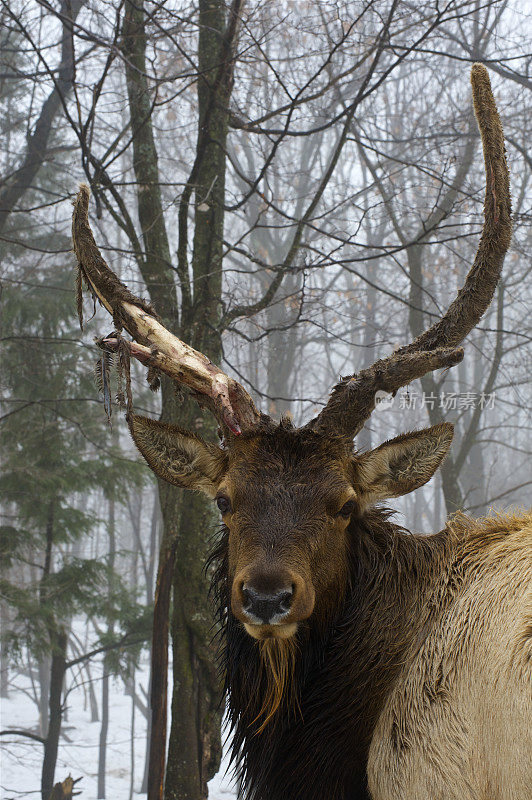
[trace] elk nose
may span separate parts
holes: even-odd
[[[253,587],[244,584],[242,588],[243,601],[243,609],[246,614],[259,620],[264,624],[268,624],[274,617],[278,616],[283,617],[289,612],[292,599],[293,591],[292,587],[287,587],[275,593],[269,593],[267,594],[256,591]]]

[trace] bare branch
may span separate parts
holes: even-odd
[[[5,181],[0,196],[0,231],[4,229],[10,213],[20,199],[29,188],[47,156],[48,147],[54,120],[63,106],[64,100],[72,89],[74,78],[74,59],[72,41],[72,27],[85,0],[75,0],[71,4],[64,0],[61,5],[63,29],[61,43],[61,59],[52,90],[44,102],[33,132],[28,138],[26,155],[12,180]],[[14,12],[9,12],[15,18]]]
[[[46,739],[40,736],[29,731],[18,729],[6,729],[1,731],[0,732],[0,736],[15,735],[25,737],[43,744],[45,743]]]
[[[348,437],[356,435],[375,407],[375,393],[380,390],[394,393],[403,385],[441,366],[451,366],[461,361],[464,351],[455,348],[477,324],[490,304],[501,273],[503,261],[511,240],[511,214],[509,180],[502,127],[493,96],[487,70],[482,64],[474,64],[471,73],[474,106],[483,145],[486,176],[486,192],[484,206],[484,225],[476,256],[464,285],[442,319],[410,343],[387,358],[336,385],[326,407],[308,426],[314,429],[330,429],[339,430]]]
[[[216,417],[222,426],[237,434],[257,423],[260,416],[250,396],[243,387],[227,375],[204,355],[183,342],[165,328],[159,321],[151,304],[135,296],[115,275],[104,260],[95,242],[88,220],[89,188],[82,184],[74,203],[72,234],[74,250],[78,260],[79,269],[94,295],[112,316],[116,327],[120,329],[125,328],[138,345],[130,346],[131,354],[151,366],[158,368],[178,383],[186,385],[201,397],[202,401]]]
[[[471,71],[474,107],[483,144],[486,178],[486,191],[484,205],[484,226],[474,263],[462,288],[442,319],[397,353],[403,353],[434,349],[438,347],[452,347],[460,343],[478,323],[490,304],[501,274],[504,258],[510,244],[512,227],[509,179],[502,127],[491,88],[488,72],[482,64],[474,64]]]

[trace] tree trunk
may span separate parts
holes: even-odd
[[[165,800],[200,800],[207,797],[207,782],[218,770],[221,757],[221,732],[220,686],[215,661],[215,649],[212,643],[212,612],[208,598],[208,582],[203,569],[213,528],[212,506],[194,493],[179,510],[178,529],[173,592],[172,640],[173,644],[173,684],[172,717],[165,787]],[[193,286],[189,287],[190,307],[183,309],[182,337],[217,363],[221,357],[221,343],[216,331],[221,299],[227,120],[227,107],[232,85],[231,47],[235,35],[236,15],[225,19],[226,4],[221,0],[199,0],[198,87],[199,121],[196,157],[188,186],[194,185],[196,202],[192,266]],[[192,400],[188,400],[178,416],[184,428],[199,430],[205,439],[216,440],[217,423],[202,414]],[[184,276],[185,243],[180,239],[181,260],[180,269]],[[239,3],[233,2],[232,14],[237,14]],[[165,520],[165,526],[176,522],[171,517]],[[182,216],[187,209],[182,205],[180,211]]]
[[[453,514],[464,506],[463,497],[456,472],[454,463],[449,454],[441,466],[442,482],[442,489],[445,501],[447,515]],[[439,419],[434,423],[430,423],[436,424],[444,419]]]
[[[89,701],[91,714],[91,722],[99,722],[99,713],[98,704],[94,687],[93,679],[91,670],[89,664],[86,664],[85,669],[87,674],[88,686]]]
[[[40,660],[38,666],[39,688],[40,686],[39,707],[40,735],[45,738],[48,736],[48,727],[49,723],[48,714],[48,707],[50,695],[50,677],[52,664],[48,655],[44,655]],[[49,504],[47,522],[45,534],[46,545],[44,562],[39,591],[39,602],[42,608],[46,602],[46,582],[51,572],[54,528],[55,506],[55,499],[52,499]],[[52,640],[53,628],[49,631],[51,640]]]
[[[131,715],[130,738],[130,777],[129,796],[128,800],[132,800],[134,788],[135,768],[135,690],[135,666],[132,667],[131,686]]]
[[[41,790],[42,800],[49,800],[54,784],[54,779],[62,717],[62,706],[61,702],[64,678],[66,669],[66,654],[67,636],[64,631],[60,631],[53,638],[53,648],[50,677],[49,714],[48,732],[45,743],[41,782]]]
[[[173,682],[172,715],[165,789],[165,800],[198,800],[207,796],[207,781],[218,771],[221,755],[221,720],[220,697],[221,691],[215,661],[215,649],[212,640],[213,615],[208,598],[209,582],[203,570],[209,547],[209,539],[214,530],[212,511],[202,498],[194,494],[188,498],[181,510],[179,522],[179,536],[177,544],[173,588],[172,644],[173,648]],[[190,400],[187,428],[199,414]]]
[[[148,728],[149,734],[149,752],[147,786],[148,800],[160,800],[163,795],[166,747],[168,678],[168,647],[169,615],[173,568],[175,557],[177,514],[179,496],[171,486],[161,482],[159,488],[159,496],[161,500],[164,524],[164,531],[160,551],[155,595],[151,659],[149,704],[150,708]],[[171,387],[163,384],[163,392]]]
[[[225,185],[225,149],[227,130],[227,102],[231,87],[231,62],[225,23],[225,4],[220,0],[199,0],[199,118],[196,156],[188,183],[183,193],[178,266],[183,301],[181,326],[161,197],[156,149],[151,120],[150,90],[147,79],[146,56],[147,42],[143,2],[126,1],[123,31],[127,88],[133,132],[134,168],[137,186],[139,220],[142,228],[144,257],[139,264],[152,301],[166,326],[215,361],[221,358],[221,345],[215,328],[220,315],[222,250]],[[205,795],[206,779],[217,769],[220,753],[220,714],[218,710],[219,694],[213,655],[210,645],[212,620],[207,597],[207,584],[202,572],[207,545],[206,502],[198,498],[189,499],[181,512],[181,493],[173,486],[158,484],[163,522],[159,578],[164,577],[178,537],[177,565],[174,581],[174,619],[172,625],[174,649],[174,718],[172,722],[165,791],[168,798],[197,799]],[[159,579],[156,613],[161,619],[154,626],[152,661],[152,734],[148,788],[149,800],[158,800],[162,795],[161,765],[164,761],[166,708],[165,703],[165,621],[163,616],[168,607],[164,586]],[[169,380],[162,379],[162,420],[185,426],[203,415],[190,405],[180,408]],[[187,258],[188,202],[194,190],[196,203],[191,284],[188,263],[180,270]],[[215,434],[215,426],[211,423],[203,430],[212,438]]]
[[[157,490],[155,490],[153,496],[153,504],[151,517],[148,571],[148,576],[146,588],[146,599],[148,604],[154,601],[154,592],[153,588],[154,578],[154,570],[157,559],[159,519],[160,513],[160,503]],[[147,698],[148,709],[144,768],[140,790],[140,794],[147,794],[150,758],[150,745],[152,738],[152,724],[153,718],[151,696],[153,662],[152,655],[152,643],[150,642],[149,658],[150,662],[150,669]],[[168,643],[168,637],[166,636],[165,646],[167,659]],[[169,606],[169,601],[166,610],[166,618],[168,622]],[[161,772],[164,776],[164,755]],[[167,594],[170,598],[170,587]],[[169,666],[165,666],[166,673]]]
[[[145,760],[142,781],[139,793],[142,794],[147,794],[148,790],[148,780],[150,756],[150,744],[152,737],[152,706],[151,702],[152,670],[151,663],[150,665],[150,674],[148,688],[148,704],[147,727],[146,737]]]
[[[377,292],[374,286],[368,284],[365,288],[366,305],[362,344],[362,350],[360,362],[354,365],[354,373],[368,367],[376,361],[376,350],[375,346],[376,330],[375,319],[376,321],[376,309],[378,301]],[[356,446],[359,451],[368,451],[372,449],[372,435],[370,427],[371,422],[369,419],[357,436],[356,441]],[[373,281],[379,262],[377,261],[368,261],[367,270],[369,276]],[[368,243],[373,244],[371,240],[368,235]]]
[[[39,661],[37,666],[39,686],[39,725],[40,735],[45,739],[48,732],[48,707],[50,691],[50,687],[49,683],[50,679],[51,662],[48,656],[43,656]]]
[[[97,789],[97,799],[105,798],[106,788],[106,783],[105,779],[106,773],[106,757],[107,739],[109,720],[109,684],[110,676],[106,668],[106,659],[104,655],[103,660],[102,696],[101,705],[101,723],[99,741],[98,770]]]
[[[100,800],[106,797],[106,766],[107,740],[109,721],[109,690],[110,676],[107,657],[104,654],[103,659],[102,698],[102,716],[99,740],[98,772],[97,787],[97,798]],[[108,594],[110,597],[112,590],[111,579],[114,569],[116,549],[115,526],[115,502],[112,498],[109,502],[109,517],[108,521],[109,543],[109,575]],[[108,622],[108,632],[113,634],[113,622]]]
[[[297,311],[290,308],[290,300],[283,302],[279,301],[266,310],[268,328],[272,329],[267,340],[268,351],[267,374],[268,413],[274,417],[278,418],[282,415],[291,411],[291,402],[287,399],[290,395],[291,389],[290,381],[297,366],[296,361],[296,351],[298,335],[298,330],[294,321]],[[301,283],[300,276],[289,276],[285,281],[285,291],[288,298],[295,297]]]
[[[146,588],[146,594],[147,602],[152,603],[154,596],[154,578],[156,561],[159,544],[158,539],[159,527],[160,505],[157,491],[155,489],[153,499],[153,505],[151,518],[150,533],[149,558],[148,567],[148,578]]]
[[[73,86],[75,69],[72,46],[73,42],[72,31],[72,23],[76,18],[85,0],[61,0],[60,16],[63,26],[61,48],[61,61],[58,68],[54,87],[43,104],[33,132],[28,138],[26,152],[22,161],[12,178],[5,182],[0,193],[0,234],[4,230],[10,214],[26,191],[33,186],[35,177],[47,158],[48,146],[53,124]]]
[[[410,285],[409,299],[410,303],[409,314],[409,325],[411,334],[414,338],[420,335],[426,326],[423,312],[424,298],[424,279],[422,266],[423,246],[419,244],[408,246],[406,251],[408,257]],[[459,482],[459,478],[452,453],[449,453],[441,466],[442,488],[447,514],[452,514],[463,506],[463,497]],[[436,382],[433,374],[429,373],[421,378],[422,390],[426,397],[438,397],[440,388]],[[430,424],[434,425],[443,422],[444,418],[439,403],[427,406]]]
[[[133,133],[133,167],[137,184],[138,215],[142,231],[144,256],[139,265],[153,303],[166,326],[173,331],[178,331],[179,318],[174,278],[170,263],[170,253],[161,197],[157,154],[151,119],[152,108],[147,77],[146,53],[147,43],[144,3],[126,0],[122,44],[125,55],[126,80],[130,115]],[[159,557],[154,614],[151,662],[151,684],[150,697],[151,737],[149,747],[148,786],[148,800],[161,800],[163,791],[166,740],[168,645],[168,624],[172,563],[177,526],[176,509],[179,505],[180,493],[175,487],[160,483],[159,495],[164,525]],[[170,422],[176,419],[177,405],[172,384],[163,377],[162,382],[162,418]]]
[[[9,695],[9,664],[6,640],[2,637],[0,644],[0,698],[7,699]],[[0,629],[5,632],[7,628],[8,619],[7,614],[7,607],[3,602],[0,606]]]

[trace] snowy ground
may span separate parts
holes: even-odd
[[[112,800],[126,800],[146,797],[138,793],[143,776],[146,741],[146,723],[142,713],[136,709],[135,718],[133,794],[130,794],[131,780],[131,697],[125,694],[123,681],[117,679],[112,681],[110,688],[110,721],[108,734],[106,796]],[[55,780],[63,780],[69,773],[75,778],[84,776],[77,788],[83,790],[79,800],[94,800],[97,794],[98,745],[101,722],[91,722],[91,715],[85,687],[81,684],[73,688],[67,699],[67,719],[64,725],[66,737],[61,737]],[[1,743],[0,772],[0,799],[5,800],[27,798],[39,798],[40,776],[42,760],[42,744],[27,739],[4,736]],[[20,678],[13,682],[9,700],[1,700],[0,714],[1,728],[18,728],[38,732],[38,716],[36,706],[32,699],[29,679]],[[209,800],[232,800],[236,797],[229,777],[224,775],[227,764],[222,764],[221,772],[209,783]],[[148,665],[144,660],[136,674],[136,686],[148,687]],[[94,664],[92,668],[95,692],[99,702],[102,684],[98,678],[98,665]]]

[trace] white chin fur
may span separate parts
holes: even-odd
[[[297,630],[297,623],[269,625],[255,625],[244,623],[244,626],[248,634],[254,638],[259,640],[263,640],[267,638],[274,638],[285,639],[289,638],[295,634]]]

